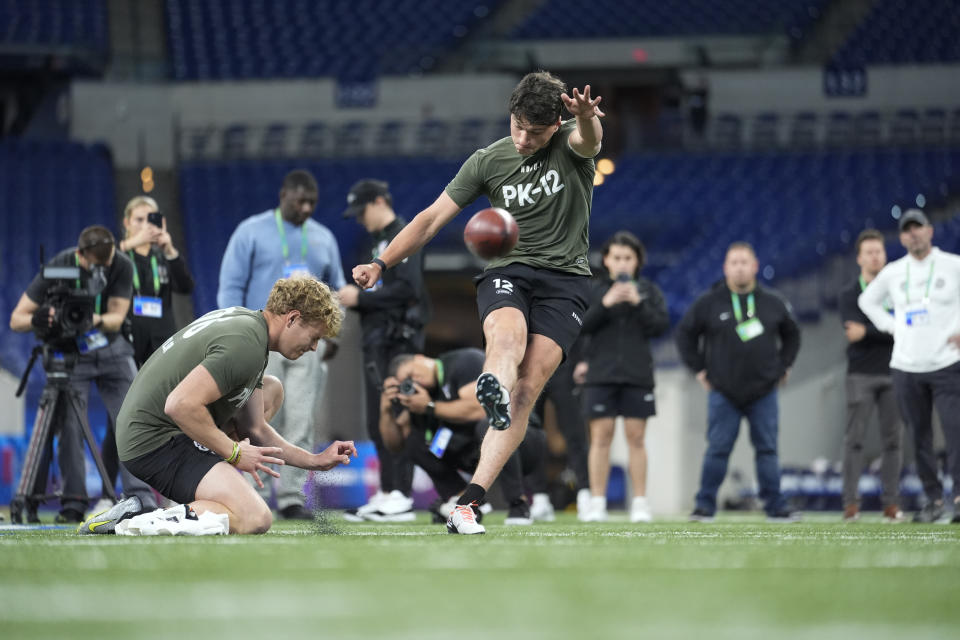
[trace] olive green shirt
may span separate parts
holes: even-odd
[[[263,313],[238,306],[211,312],[196,320],[170,338],[150,357],[139,371],[124,400],[116,423],[116,442],[120,461],[127,461],[154,450],[183,431],[164,411],[167,398],[176,386],[198,365],[202,365],[214,379],[222,396],[207,406],[215,424],[220,428],[245,404],[255,389],[261,386],[268,355],[268,329]]]
[[[576,128],[576,119],[563,122],[548,144],[531,156],[523,156],[516,151],[511,138],[507,137],[473,153],[446,188],[446,193],[463,209],[481,195],[486,195],[493,206],[505,209],[515,218],[520,232],[516,247],[507,255],[493,260],[487,265],[487,269],[515,263],[585,275],[591,275],[587,256],[589,243],[588,234],[595,170],[595,159],[581,157],[569,145],[569,136]]]

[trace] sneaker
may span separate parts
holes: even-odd
[[[647,523],[652,522],[652,516],[645,496],[636,496],[632,499],[630,513],[630,523]]]
[[[882,522],[890,524],[901,523],[905,521],[905,517],[904,514],[897,505],[889,505],[883,509],[883,517]]]
[[[116,504],[116,501],[107,497],[101,497],[93,506],[93,507],[88,510],[88,514],[92,515],[101,513],[109,509]]]
[[[525,498],[519,498],[509,507],[507,516],[504,522],[505,525],[529,525],[533,524],[533,520],[530,507]]]
[[[490,427],[497,430],[504,430],[509,428],[511,421],[509,404],[510,400],[508,391],[504,388],[493,374],[483,372],[477,380],[476,389],[476,396],[487,416]]]
[[[767,514],[767,522],[774,523],[795,523],[801,521],[802,516],[799,512],[791,511],[785,508],[780,510]]]
[[[855,522],[860,519],[860,512],[858,506],[855,504],[848,504],[844,509],[843,515],[842,519],[844,523],[850,523]]]
[[[445,524],[451,512],[457,505],[458,495],[455,495],[445,502],[438,498],[431,506],[430,510],[433,516],[433,522],[439,524]],[[483,501],[474,510],[476,521],[482,524],[483,516],[492,512],[493,508],[489,502]]]
[[[535,493],[532,497],[532,503],[530,507],[531,516],[534,521],[545,522],[554,522],[556,518],[554,508],[547,493]]]
[[[714,522],[715,518],[714,514],[708,512],[704,509],[700,508],[695,508],[688,519],[691,522],[697,522],[710,523]]]
[[[450,512],[447,522],[447,529],[449,534],[459,534],[468,535],[485,533],[485,528],[477,522],[476,515],[474,509],[479,507],[475,502],[468,505],[456,505],[454,509]]]
[[[77,529],[78,534],[108,534],[115,533],[115,528],[119,523],[139,514],[143,511],[142,504],[139,497],[132,496],[103,511],[96,513],[84,521]]]
[[[588,509],[582,521],[585,522],[605,522],[608,518],[607,505],[605,496],[591,496]]]
[[[167,509],[160,509],[135,516],[118,523],[115,530],[117,535],[136,536],[186,535],[193,536],[216,535],[225,535],[229,533],[229,516],[208,511],[198,515],[190,505],[177,505]]]
[[[944,515],[944,505],[942,500],[934,500],[928,502],[923,508],[914,515],[913,522],[918,523],[933,523],[939,520]]]
[[[416,520],[416,514],[413,509],[413,499],[405,495],[398,490],[392,491],[379,501],[377,507],[374,511],[364,512],[363,517],[366,521],[388,523],[410,522]]]
[[[576,500],[577,510],[577,517],[579,521],[584,522],[589,511],[590,505],[591,494],[589,489],[583,488],[578,491]]]
[[[289,520],[301,520],[310,521],[314,520],[314,514],[303,505],[299,504],[293,504],[279,510],[279,514],[282,519]]]
[[[53,521],[57,524],[75,524],[84,522],[84,514],[76,509],[66,508],[60,511]]]
[[[366,514],[376,511],[379,507],[379,503],[387,497],[388,495],[378,490],[369,500],[367,503],[357,508],[347,509],[344,513],[344,519],[350,522],[364,522]]]

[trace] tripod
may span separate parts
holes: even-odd
[[[18,397],[22,394],[30,371],[37,357],[42,354],[47,381],[38,404],[38,409],[22,472],[15,496],[10,505],[11,522],[23,523],[25,517],[27,523],[38,523],[37,508],[39,503],[59,496],[46,493],[47,469],[51,460],[55,418],[62,405],[62,411],[73,411],[103,482],[105,496],[115,500],[116,496],[100,455],[85,412],[80,410],[81,405],[77,391],[70,386],[70,374],[79,355],[75,352],[57,352],[50,345],[44,344],[35,347],[16,393]]]

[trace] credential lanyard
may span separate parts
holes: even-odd
[[[743,321],[743,316],[738,294],[731,292],[731,297],[734,315],[738,324]],[[755,299],[752,291],[747,298],[747,319],[755,317]]]
[[[95,300],[95,309],[94,313],[101,314],[101,294],[98,293]],[[74,254],[75,266],[80,267],[78,255]],[[81,282],[78,277],[76,280],[76,288],[79,289],[81,288]]]
[[[275,219],[279,235],[281,240],[283,256],[286,264],[290,265],[289,253],[289,248],[287,243],[280,210],[278,207],[275,211]],[[306,231],[301,225],[301,262],[305,262],[308,250],[308,245],[306,235]]]
[[[159,295],[160,287],[157,257],[151,253],[151,266],[153,278],[154,290],[155,295]],[[136,267],[136,261],[132,250],[128,252],[130,258],[134,265],[133,274],[133,284],[136,292],[139,296],[140,288],[140,281],[138,271]]]
[[[925,305],[929,304],[930,298],[930,290],[934,271],[935,261],[931,261],[928,279],[925,289],[922,303]],[[906,279],[905,288],[906,302],[910,304],[910,263],[908,260],[906,268]]]
[[[442,361],[439,359],[435,359],[436,367],[436,372],[438,383],[438,387],[442,387],[444,378],[444,367]]]

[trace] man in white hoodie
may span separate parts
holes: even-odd
[[[913,433],[918,473],[923,484],[928,503],[914,517],[915,522],[935,522],[944,515],[943,488],[937,474],[937,464],[933,449],[932,411],[935,407],[942,423],[947,449],[947,469],[953,480],[955,498],[953,522],[960,523],[960,376],[960,256],[932,247],[933,227],[921,210],[910,209],[899,220],[900,242],[908,252],[906,256],[887,265],[859,296],[858,305],[879,330],[894,334],[894,345],[890,364],[894,387],[901,416]],[[891,317],[882,307],[886,297],[893,302],[894,313]]]

